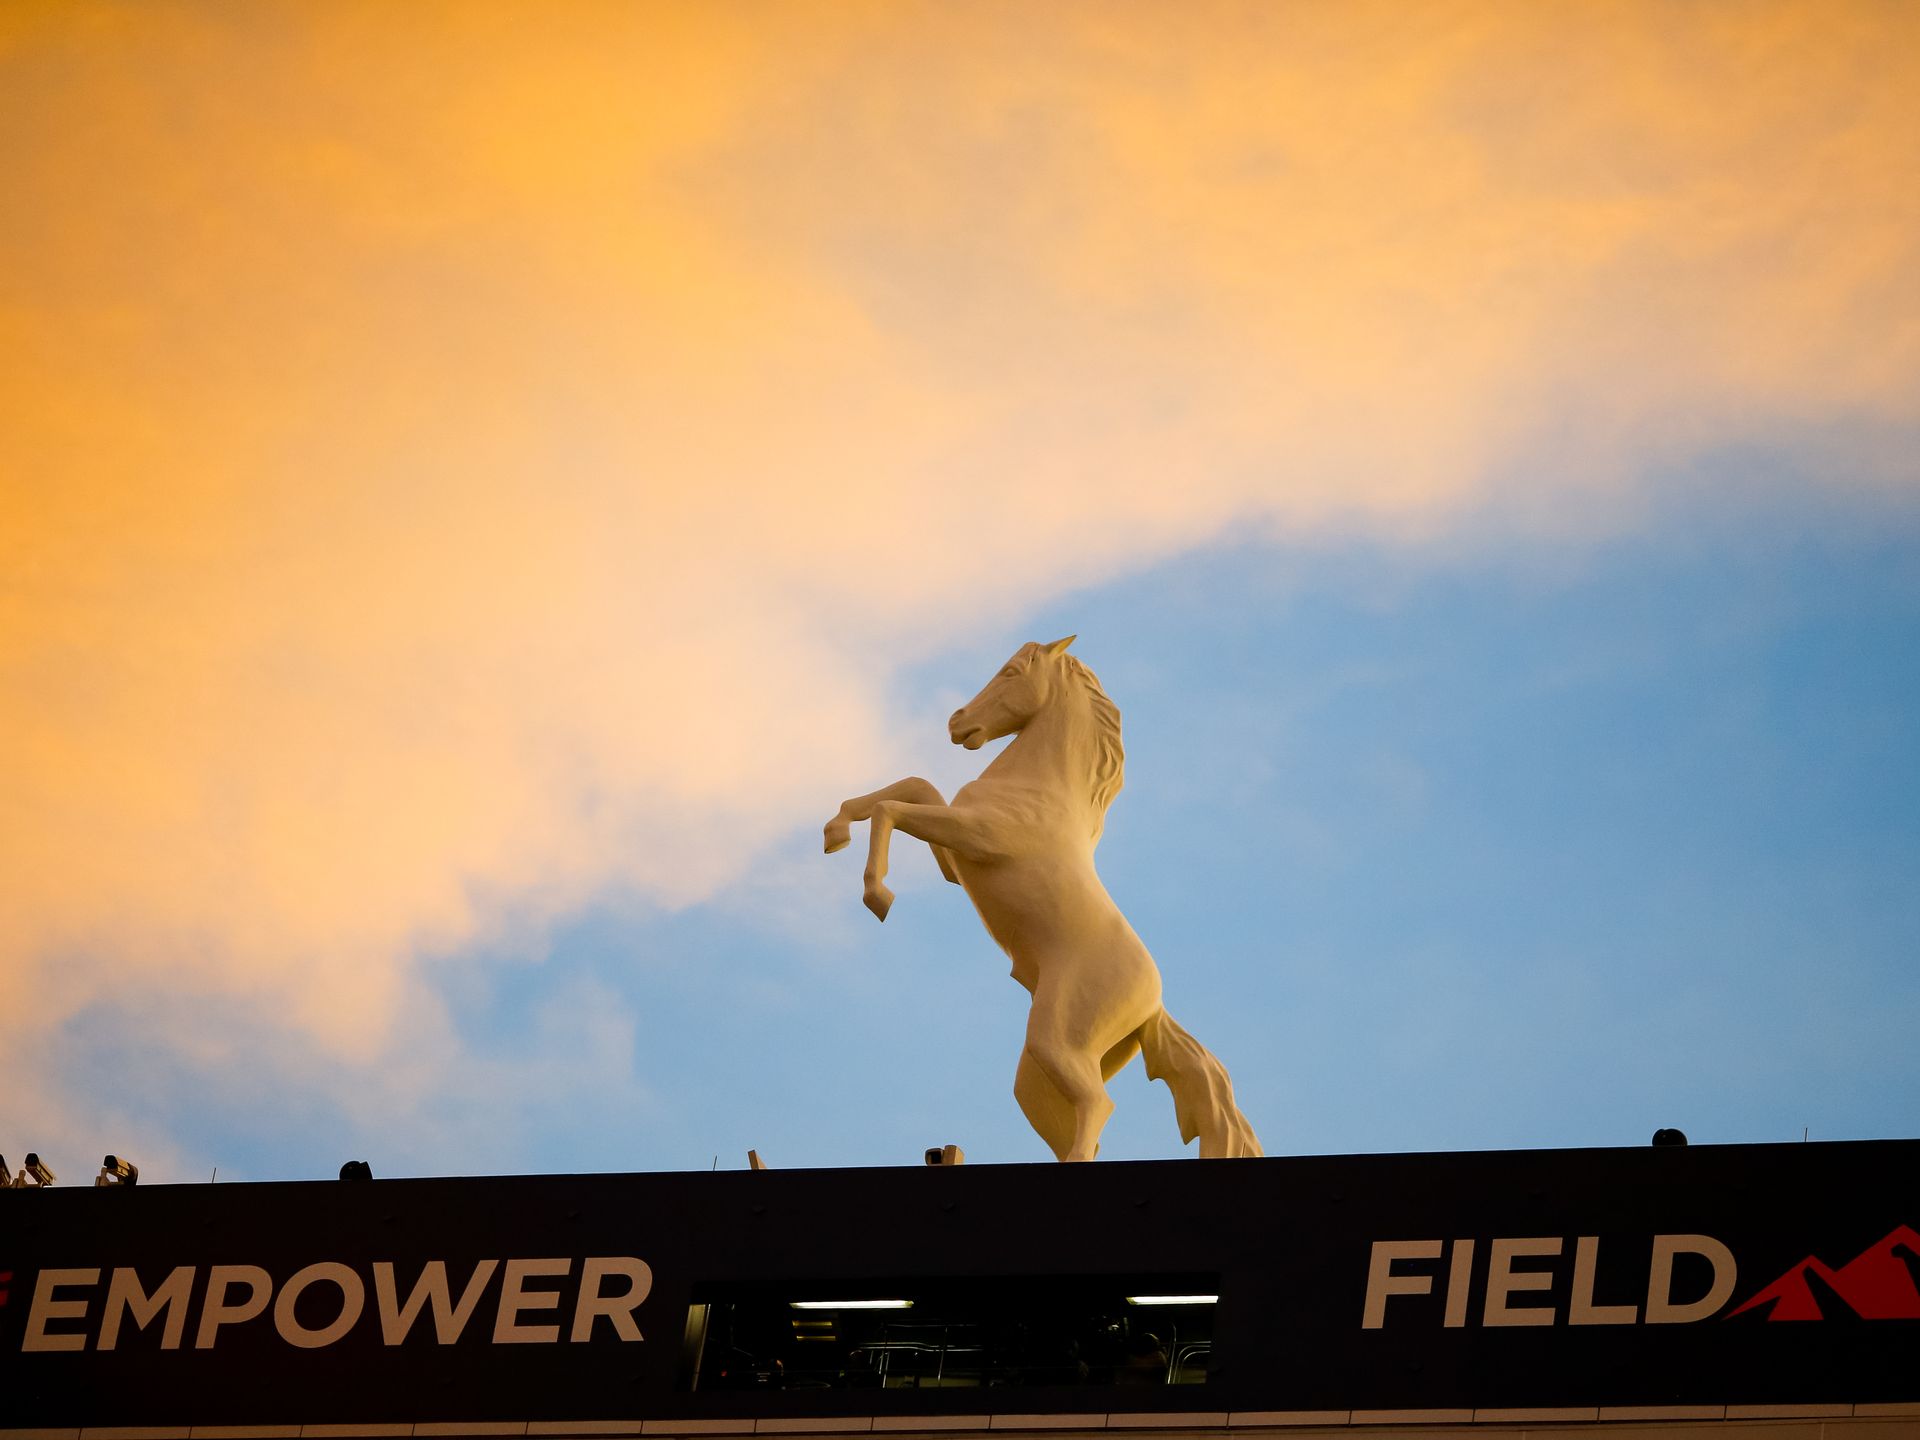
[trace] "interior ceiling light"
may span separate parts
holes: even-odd
[[[1127,1303],[1138,1306],[1212,1305],[1218,1302],[1218,1296],[1205,1294],[1178,1294],[1176,1295],[1142,1295],[1125,1297]]]
[[[914,1302],[907,1299],[858,1299],[856,1300],[806,1301],[789,1302],[791,1308],[806,1310],[869,1310],[910,1308]]]

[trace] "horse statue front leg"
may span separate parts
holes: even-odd
[[[877,799],[870,804],[870,848],[865,874],[864,904],[881,920],[885,919],[895,896],[883,883],[888,869],[891,834],[896,828],[928,843],[942,863],[942,870],[953,883],[961,883],[951,864],[953,857],[984,863],[997,857],[992,818],[977,811],[961,812],[943,803],[917,803],[896,799]],[[836,845],[836,822],[828,822],[827,835],[828,850],[841,848],[845,840]]]
[[[850,844],[852,823],[873,819],[878,806],[891,802],[908,802],[923,807],[948,808],[939,789],[921,777],[908,777],[870,794],[845,800],[824,828],[824,851],[831,855]],[[883,881],[888,867],[890,826],[875,825],[871,833],[868,862],[865,873],[865,903],[883,922],[894,897]],[[935,843],[930,847],[945,879],[960,884],[949,849]]]
[[[973,808],[963,811],[946,804],[918,804],[896,800],[879,801],[873,808],[865,903],[883,922],[894,895],[884,886],[891,832],[896,829],[927,842],[939,854],[942,849],[971,863],[987,863],[1003,857],[1004,835],[993,811]],[[962,884],[951,871],[949,877]]]

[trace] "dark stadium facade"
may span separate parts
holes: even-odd
[[[973,1433],[1145,1429],[1226,1435],[1381,1427],[1396,1434],[1500,1427],[1577,1432],[1747,1426],[1802,1440],[1845,1429],[1884,1438],[1920,1430],[1920,1141],[1189,1161],[15,1190],[0,1194],[0,1440],[409,1434]]]

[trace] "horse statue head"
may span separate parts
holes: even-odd
[[[1056,697],[1057,688],[1073,679],[1061,662],[1076,636],[1071,636],[1049,643],[1029,642],[1020,648],[978,694],[949,718],[949,734],[953,742],[971,750],[1020,730]]]

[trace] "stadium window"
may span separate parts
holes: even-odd
[[[1200,1385],[1207,1381],[1215,1335],[1218,1276],[1034,1277],[929,1281],[696,1286],[685,1333],[678,1386],[693,1391],[912,1389],[987,1387],[1101,1387]]]

